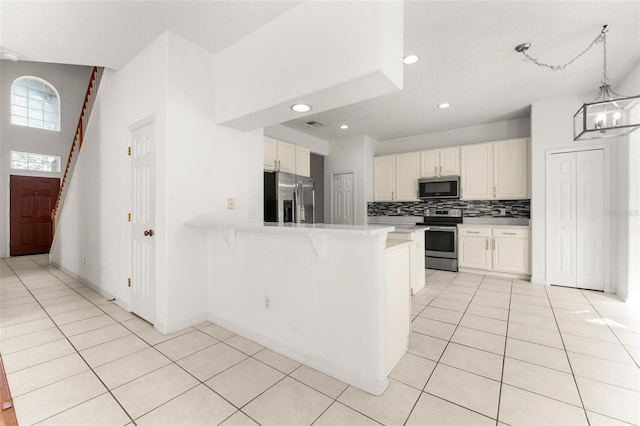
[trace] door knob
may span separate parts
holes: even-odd
[[[154,235],[154,231],[151,229],[149,230],[145,230],[144,232],[144,236],[150,236],[150,237]]]

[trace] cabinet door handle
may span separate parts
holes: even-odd
[[[493,197],[496,198],[496,188],[494,185],[493,190]]]
[[[440,167],[440,174],[442,174],[442,166],[438,166]]]
[[[274,159],[274,171],[277,171],[277,160]]]
[[[514,232],[504,232],[501,234],[506,235],[518,235]]]
[[[489,248],[488,245],[488,240],[489,239],[485,240],[485,250],[489,251],[488,250]]]
[[[478,234],[481,232],[477,231],[466,231],[467,233],[474,234]]]
[[[393,190],[392,193],[392,200],[395,200],[395,194]]]
[[[492,239],[493,245],[493,250],[497,249],[496,248],[496,243],[495,238],[493,241]]]
[[[437,174],[437,166],[434,166],[434,174],[438,175]]]

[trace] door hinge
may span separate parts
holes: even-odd
[[[128,213],[128,222],[131,222],[132,217],[131,213]]]
[[[132,150],[132,148],[130,147],[128,147],[128,156],[131,156]]]
[[[128,280],[128,287],[131,287],[131,278],[128,278],[127,282]]]

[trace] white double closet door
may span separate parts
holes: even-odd
[[[546,173],[546,265],[547,283],[565,286],[604,291],[605,275],[605,249],[605,195],[604,152],[603,148],[585,151],[554,153],[547,156]]]

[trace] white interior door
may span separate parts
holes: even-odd
[[[547,283],[573,287],[577,286],[576,261],[576,241],[577,225],[576,202],[576,152],[552,154],[548,157],[546,167],[546,222],[547,236],[546,249]]]
[[[355,202],[354,181],[354,173],[345,173],[343,174],[336,174],[332,175],[331,197],[332,199],[332,211],[331,224],[346,224],[351,225],[355,224],[354,209]]]
[[[581,288],[604,291],[604,231],[605,227],[604,214],[604,150],[599,150],[577,152],[577,251],[577,285]]]
[[[132,244],[131,249],[132,256],[131,287],[131,310],[140,317],[152,323],[154,322],[155,292],[155,246],[154,242],[155,200],[155,171],[154,122],[132,131],[132,206],[131,229]]]
[[[603,291],[605,282],[605,225],[604,210],[605,204],[604,181],[604,151],[601,149],[551,154],[547,161],[547,260],[547,283]]]

